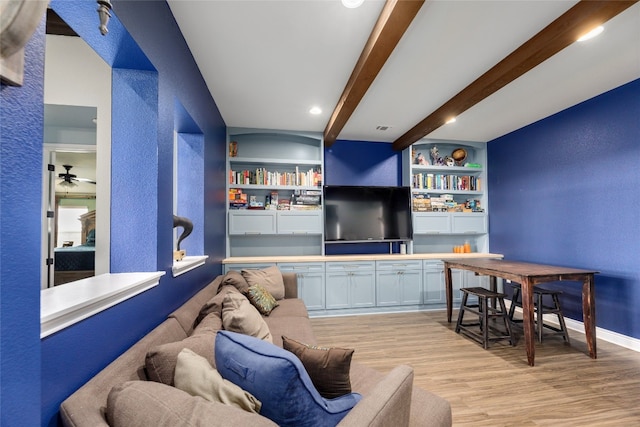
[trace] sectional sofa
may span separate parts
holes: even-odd
[[[198,397],[175,386],[174,378],[178,356],[184,354],[185,348],[205,358],[215,368],[215,349],[217,332],[227,327],[233,330],[235,320],[222,320],[223,310],[227,310],[228,299],[246,292],[249,285],[238,271],[219,276],[174,312],[163,322],[95,376],[62,403],[60,410],[63,425],[68,427],[131,426],[257,426],[273,426],[278,424],[259,413],[247,411],[231,405]],[[359,394],[360,400],[342,417],[337,426],[450,426],[452,422],[451,407],[446,400],[428,391],[413,386],[413,369],[403,364],[384,374],[354,361],[350,364],[348,375],[352,392]],[[283,336],[312,346],[317,344],[304,303],[297,296],[297,283],[295,274],[279,273],[284,286],[283,295],[276,295],[277,305],[268,316],[260,315],[269,330],[263,328],[252,335],[268,333],[276,351],[282,352]],[[319,425],[310,420],[306,425]]]

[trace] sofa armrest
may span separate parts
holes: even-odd
[[[291,299],[298,298],[297,277],[296,273],[282,272],[283,279],[285,288],[285,299]]]
[[[378,426],[383,427],[392,425],[400,427],[409,425],[414,375],[411,366],[401,365],[396,367],[383,378],[341,421],[338,426],[342,427],[363,426]]]

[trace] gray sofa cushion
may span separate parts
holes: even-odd
[[[411,400],[413,385],[413,369],[405,365],[400,365],[395,368],[372,387],[362,399],[341,422],[339,426],[358,426],[381,427],[393,426],[398,427],[405,427],[410,425]]]
[[[243,411],[229,405],[207,401],[199,397],[194,397],[183,391],[163,384],[146,381],[133,381],[115,386],[109,394],[107,401],[106,415],[111,427],[176,427],[180,426],[197,427],[244,427],[248,426],[257,427],[272,427],[277,425],[260,415]],[[88,426],[92,424],[81,424]]]
[[[206,358],[212,366],[215,366],[214,353],[215,338],[216,334],[222,327],[222,322],[217,313],[211,313],[197,326],[192,335],[184,339],[174,342],[163,343],[150,349],[147,353],[145,359],[145,367],[147,376],[150,380],[173,386],[176,363],[179,353],[185,348],[192,350],[197,354]]]

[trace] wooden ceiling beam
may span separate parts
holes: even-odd
[[[582,0],[538,33],[436,110],[408,131],[393,142],[393,150],[403,150],[443,125],[451,118],[459,115],[573,43],[582,35],[599,25],[604,23],[640,0],[627,1],[609,0],[600,1]]]
[[[325,147],[331,146],[336,140],[339,134],[353,113],[394,49],[411,23],[423,4],[425,0],[387,0],[338,102],[324,131],[324,141]]]

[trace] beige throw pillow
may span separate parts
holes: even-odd
[[[224,329],[230,331],[252,336],[272,343],[272,336],[266,323],[258,311],[243,294],[228,292],[224,298],[222,312],[222,321]]]
[[[211,402],[218,402],[234,406],[249,412],[259,413],[261,408],[261,402],[249,393],[233,383],[224,379],[209,363],[206,359],[190,350],[185,348],[179,353],[177,361],[174,379],[175,387],[188,393],[193,396],[199,396]]]
[[[285,291],[284,280],[282,274],[277,266],[273,266],[260,270],[242,270],[241,273],[247,282],[249,286],[258,285],[264,286],[276,300],[282,300],[285,296]]]
[[[206,357],[211,365],[215,366],[214,352],[215,350],[215,339],[218,330],[222,329],[222,322],[218,313],[211,313],[200,322],[194,331],[192,335],[180,341],[167,343],[159,345],[153,347],[147,352],[145,360],[145,369],[148,379],[154,381],[163,383],[169,385],[173,385],[174,374],[178,356],[182,349],[187,348],[202,356]]]

